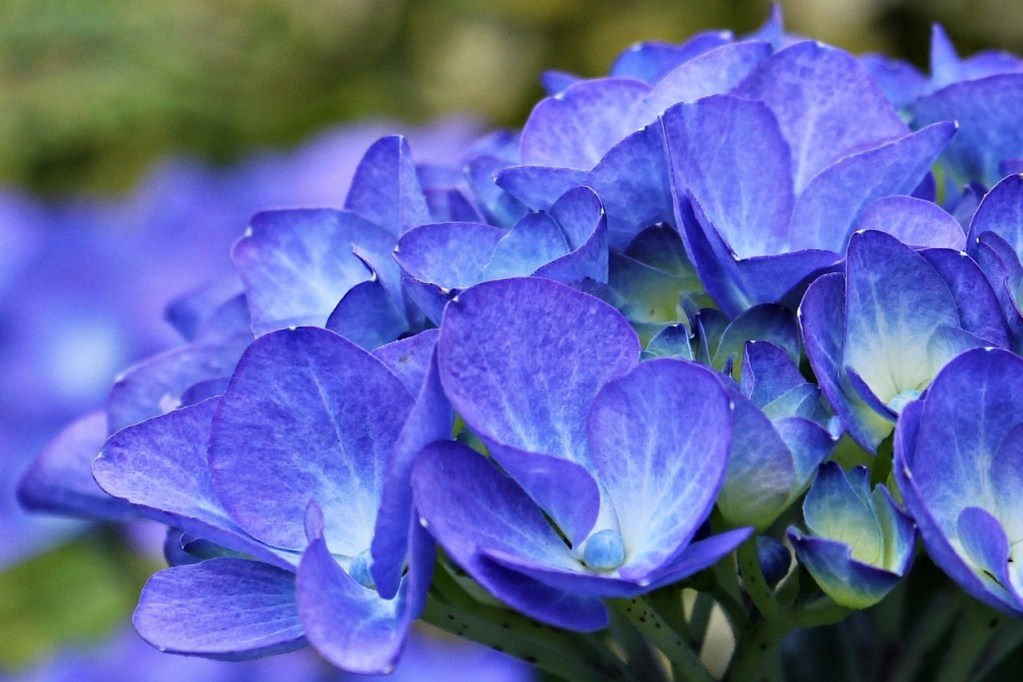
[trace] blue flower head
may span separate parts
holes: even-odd
[[[450,556],[493,595],[535,618],[576,630],[596,630],[608,623],[601,597],[634,596],[685,577],[715,562],[748,536],[748,528],[691,543],[709,512],[725,472],[731,425],[730,402],[712,373],[696,365],[666,358],[638,364],[639,343],[622,315],[596,298],[545,279],[497,280],[465,290],[446,310],[438,347],[439,375],[454,408],[487,447],[489,459],[459,444],[436,444],[424,452],[413,476],[416,503],[425,524]]]
[[[223,394],[123,429],[110,438],[92,468],[97,481],[110,494],[131,503],[144,514],[213,543],[214,558],[171,568],[154,576],[143,592],[134,620],[139,633],[162,649],[202,655],[244,657],[269,653],[310,643],[339,667],[358,672],[381,672],[394,666],[407,630],[424,603],[433,561],[432,544],[413,521],[408,480],[411,455],[427,442],[449,436],[452,418],[431,366],[434,332],[367,352],[328,330],[304,327],[264,334],[245,351]]]
[[[876,201],[892,195],[911,195],[955,129],[952,123],[938,123],[912,134],[870,76],[853,57],[837,49],[803,41],[776,52],[726,94],[670,107],[660,117],[669,163],[677,223],[685,238],[688,252],[708,292],[730,317],[758,303],[785,303],[793,308],[812,278],[835,267],[864,212]],[[925,245],[962,246],[962,234],[946,221],[925,232]],[[885,220],[885,230],[898,234],[909,229],[914,222]],[[935,212],[922,201],[903,211]]]

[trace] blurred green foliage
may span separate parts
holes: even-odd
[[[101,640],[115,627],[121,626],[131,613],[145,579],[156,568],[130,550],[114,532],[108,529],[94,532],[17,565],[0,574],[0,667],[0,672],[28,665],[42,656],[71,643],[83,645]]]
[[[368,116],[395,116],[418,122],[454,111],[473,113],[497,124],[520,124],[541,92],[537,78],[543,68],[558,68],[593,76],[604,71],[621,48],[641,38],[680,41],[700,29],[728,27],[740,32],[752,29],[766,17],[768,0],[178,0],[174,2],[136,2],[132,0],[4,0],[0,5],[0,179],[45,191],[88,189],[104,191],[126,188],[158,156],[186,150],[223,163],[259,146],[291,144],[326,124]],[[965,13],[965,0],[787,0],[783,3],[789,29],[860,51],[877,50],[923,62],[930,21],[942,20],[967,52],[982,46],[1020,47],[1021,34],[1012,30],[1023,18],[1023,4],[1012,0],[976,0]]]

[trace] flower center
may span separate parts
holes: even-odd
[[[356,582],[365,587],[371,589],[375,589],[375,584],[370,570],[372,563],[372,559],[368,548],[354,558],[350,564],[348,573]]]
[[[618,568],[623,564],[625,557],[624,541],[620,533],[616,530],[606,529],[592,535],[585,541],[583,553],[583,561],[589,568],[600,571],[610,571]]]

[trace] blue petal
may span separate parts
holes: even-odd
[[[899,110],[905,109],[928,89],[927,78],[916,68],[910,64],[900,60],[877,54],[860,55],[859,61],[867,70],[892,104]]]
[[[437,346],[442,382],[454,408],[477,434],[494,443],[583,463],[588,462],[584,425],[589,406],[604,383],[628,371],[637,361],[640,349],[638,340],[625,319],[613,308],[595,298],[546,279],[512,279],[485,283],[464,291],[446,310]]]
[[[939,206],[932,202],[908,196],[888,196],[873,202],[860,213],[853,225],[853,231],[874,230],[885,232],[895,237],[904,244],[916,247],[930,246],[958,250],[964,249],[966,241],[964,232],[958,221]]]
[[[669,224],[673,222],[673,208],[660,124],[656,122],[628,136],[612,148],[586,177],[584,183],[595,191],[606,209],[610,247],[623,251],[637,235],[649,226],[660,223]]]
[[[160,572],[151,577],[142,591],[133,619],[134,626],[142,637],[162,651],[230,660],[239,660],[291,651],[306,645],[295,602],[295,574],[257,561],[232,558],[218,558],[195,564],[174,567]]]
[[[299,328],[272,333],[255,341],[243,357],[213,419],[209,457],[216,493],[237,523],[254,537],[277,547],[300,550],[307,545],[302,521],[308,504],[313,500],[323,509],[327,520],[326,538],[334,551],[353,558],[371,546],[385,464],[412,405],[412,398],[399,379],[372,356],[336,334],[316,328]]]
[[[112,433],[125,427],[165,413],[180,404],[180,397],[186,390],[200,382],[230,375],[239,359],[252,340],[251,330],[226,339],[206,341],[201,339],[189,345],[151,357],[132,367],[119,377],[112,388],[106,403],[109,429]]]
[[[896,111],[862,65],[845,51],[806,40],[778,51],[747,79],[735,92],[736,96],[765,102],[776,117],[782,134],[791,152],[791,175],[796,193],[800,193],[819,172],[845,156],[878,146],[882,142],[905,135],[908,130]]]
[[[1023,265],[1011,246],[1003,239],[992,232],[984,232],[974,241],[970,242],[971,254],[990,283],[1001,310],[1015,348],[1019,348],[1020,341],[1023,337],[1023,316],[1017,303],[1017,298],[1023,284]]]
[[[394,256],[406,273],[417,280],[450,289],[459,289],[471,286],[483,280],[485,267],[498,243],[508,233],[504,230],[480,223],[442,223],[422,226],[411,231],[400,239]]]
[[[789,503],[790,492],[795,483],[795,471],[791,453],[770,422],[749,400],[735,392],[731,395],[734,405],[734,427],[726,477],[717,504],[722,514],[732,527],[750,525],[762,529],[770,525]]]
[[[795,316],[785,308],[770,304],[761,304],[748,309],[730,323],[721,336],[712,358],[712,365],[719,371],[739,359],[748,341],[755,340],[769,342],[785,350],[793,360],[798,360],[801,354],[801,346]]]
[[[171,301],[166,308],[164,317],[185,339],[190,340],[195,338],[201,325],[222,305],[242,292],[242,285],[240,280],[235,274],[201,286]]]
[[[429,329],[404,339],[390,343],[375,349],[372,354],[384,364],[401,380],[412,395],[418,394],[430,369],[436,342],[439,331],[435,329]]]
[[[607,515],[608,504],[602,504],[600,489],[590,472],[580,464],[558,457],[526,451],[484,439],[491,453],[501,464],[504,469],[555,522],[573,544],[581,544],[602,515]]]
[[[589,171],[598,163],[607,151],[627,135],[641,127],[642,122],[635,118],[635,107],[650,90],[650,86],[640,81],[620,78],[608,78],[581,82],[552,97],[545,98],[534,109],[522,130],[521,143],[522,164],[570,168]]]
[[[667,110],[661,117],[676,201],[688,190],[728,246],[731,253],[741,258],[787,251],[789,218],[793,201],[789,153],[775,118],[767,107],[760,103],[724,96],[713,96],[695,103],[678,105]]]
[[[408,323],[403,312],[397,309],[395,302],[379,280],[375,278],[355,285],[347,292],[327,319],[326,328],[343,336],[362,348],[370,350],[395,340],[408,329]]]
[[[468,162],[468,178],[470,186],[487,222],[504,227],[509,227],[528,212],[528,208],[494,182],[494,173],[518,163],[518,158],[508,159],[491,155],[480,155]]]
[[[836,462],[830,462],[821,466],[816,479],[805,499],[803,508],[806,525],[815,536],[839,541],[851,548],[851,557],[860,562],[881,567],[884,563],[884,544],[881,528],[869,500],[869,480],[850,480]]]
[[[788,535],[799,561],[809,571],[823,591],[839,604],[854,609],[866,608],[879,602],[894,588],[901,576],[895,573],[856,561],[851,558],[849,546],[841,542],[823,538],[805,536],[796,529],[790,527]]]
[[[1001,350],[973,350],[953,360],[938,374],[922,401],[908,405],[901,415],[895,443],[894,471],[908,509],[916,521],[931,558],[970,594],[993,607],[1023,614],[1023,605],[973,566],[963,554],[963,540],[960,536],[960,517],[966,508],[977,507],[999,514],[1009,506],[1014,510],[998,521],[1003,524],[1018,515],[1018,471],[1003,483],[1000,479],[1007,471],[1019,467],[1020,412],[1018,408],[1023,398],[1023,359]]]
[[[847,257],[845,363],[862,377],[871,390],[886,404],[905,390],[924,390],[937,370],[927,347],[932,335],[942,326],[959,327],[958,309],[949,287],[936,271],[920,255],[884,233],[869,231],[854,235],[850,243]],[[878,269],[877,263],[886,263],[886,268]]]
[[[478,222],[484,220],[480,213],[460,188],[440,188],[423,190],[429,208],[430,218],[429,222]]]
[[[837,446],[838,439],[817,423],[797,416],[780,419],[773,422],[774,428],[790,450],[793,463],[793,479],[790,491],[790,499],[797,497],[810,483],[818,468],[831,454]]]
[[[958,538],[962,545],[965,557],[973,566],[975,570],[983,574],[982,579],[993,580],[997,585],[990,587],[996,590],[1001,587],[1011,591],[1011,582],[1007,571],[1010,559],[1010,549],[1005,530],[999,520],[980,507],[966,507],[959,515],[957,525]]]
[[[662,358],[642,363],[627,375],[606,385],[597,396],[589,415],[587,425],[591,457],[597,476],[613,505],[628,555],[620,572],[622,578],[639,580],[657,569],[687,545],[711,509],[727,469],[732,421],[728,399],[715,377],[701,366]]]
[[[958,183],[979,182],[988,187],[995,185],[1002,177],[999,173],[1000,162],[1006,159],[1023,157],[1023,130],[1013,112],[1023,109],[1023,74],[993,75],[995,76],[953,84],[927,97],[921,98],[913,104],[914,125],[918,127],[939,121],[956,120],[960,128],[946,149],[942,159],[944,166]]]
[[[370,279],[374,274],[359,253],[375,254],[377,262],[389,257],[395,239],[382,229],[354,214],[325,209],[264,212],[253,217],[249,232],[233,247],[232,256],[244,282],[252,317],[252,327],[257,336],[279,329],[304,324],[323,326],[345,293],[357,284]]]
[[[640,108],[639,119],[645,122],[651,121],[668,107],[681,102],[692,102],[713,95],[724,94],[736,87],[757,67],[769,57],[772,51],[770,44],[758,41],[743,41],[718,47],[681,64],[663,77],[645,99]]]
[[[255,555],[262,560],[287,568],[294,557],[268,549],[239,528],[217,497],[207,461],[207,446],[212,418],[220,399],[214,398],[125,428],[111,436],[92,465],[92,473],[98,483],[108,494],[132,504],[145,516],[215,542],[234,551]]]
[[[529,275],[542,266],[567,253],[570,249],[565,236],[555,219],[545,213],[531,213],[520,220],[495,246],[483,274],[483,280],[487,280]]]
[[[620,54],[611,66],[610,76],[633,78],[654,84],[677,66],[703,53],[730,42],[733,37],[731,31],[707,31],[693,36],[682,45],[675,45],[658,42],[645,42],[634,44]]]
[[[886,486],[879,485],[873,491],[872,500],[885,543],[884,566],[902,576],[907,572],[913,559],[916,541],[916,526],[911,517],[897,504]]]
[[[685,325],[679,323],[666,326],[651,339],[644,351],[644,359],[661,358],[671,358],[683,360],[694,360],[694,354],[691,344],[690,334]]]
[[[564,194],[553,206],[550,214],[561,229],[572,251],[549,262],[536,269],[534,276],[552,279],[583,289],[587,283],[606,283],[608,279],[609,260],[607,238],[607,221],[603,205],[595,193],[589,187],[578,187]]]
[[[412,481],[416,504],[424,523],[450,557],[495,596],[527,615],[569,629],[591,631],[606,626],[607,612],[595,597],[574,595],[545,585],[497,564],[481,554],[482,547],[503,550],[509,554],[533,559],[544,565],[570,570],[578,568],[582,577],[582,568],[533,502],[512,480],[499,472],[486,458],[458,443],[435,443],[422,450],[414,470]]]
[[[430,216],[406,139],[400,136],[382,137],[367,150],[355,172],[345,203],[344,208],[379,226],[394,238],[399,237],[413,227],[430,222]]]
[[[790,245],[792,249],[813,248],[842,252],[852,232],[855,219],[872,202],[887,195],[908,195],[920,183],[955,130],[953,123],[939,123],[868,150],[845,157],[823,170],[811,180],[796,202],[791,219]],[[925,246],[941,246],[938,242],[928,241]]]
[[[653,590],[693,575],[715,564],[722,558],[728,555],[752,535],[752,528],[738,528],[705,538],[687,546],[671,563],[662,568],[647,588]]]
[[[416,555],[395,599],[384,599],[374,590],[360,585],[341,569],[323,538],[314,537],[303,555],[297,574],[297,600],[300,617],[310,644],[332,664],[346,671],[363,674],[381,673],[386,674],[393,671],[403,648],[408,631],[425,604],[434,562],[434,553],[429,539],[420,537],[411,542],[417,546]],[[421,530],[412,527],[413,533],[422,534]]]
[[[978,265],[962,251],[954,251],[947,249],[926,249],[919,252],[942,276],[950,288],[956,301],[962,328],[986,341],[990,345],[1009,347],[1009,332],[998,300],[990,284]]]
[[[547,70],[542,73],[540,78],[541,83],[548,95],[555,95],[573,85],[583,80],[581,77],[571,73],[557,70]]]
[[[386,464],[380,506],[371,547],[373,562],[371,569],[374,581],[382,598],[392,598],[397,591],[408,553],[408,528],[414,521],[411,480],[413,466],[417,453],[431,442],[451,439],[455,418],[450,405],[442,390],[435,358],[432,358],[425,378],[416,394],[416,401],[395,444],[392,456]]]
[[[560,196],[573,187],[583,184],[587,174],[581,170],[540,166],[513,166],[499,171],[495,177],[495,183],[532,210],[548,210]]]
[[[1023,175],[1012,175],[1003,179],[984,196],[976,210],[970,226],[969,237],[971,252],[977,239],[987,232],[995,234],[1007,243],[1018,256],[1023,253]]]
[[[751,340],[745,344],[740,386],[744,395],[749,398],[758,408],[763,408],[792,389],[807,383],[788,351],[772,343],[758,340]]]
[[[885,435],[890,432],[891,423],[871,409],[852,392],[852,386],[847,391],[844,377],[845,371],[843,347],[846,330],[845,291],[845,278],[838,272],[819,277],[807,290],[799,309],[799,315],[806,353],[819,386],[851,435],[859,444],[871,451],[875,449]]]
[[[100,411],[87,414],[68,425],[52,440],[47,444],[18,483],[17,493],[19,502],[28,509],[69,515],[118,520],[135,517],[138,513],[128,504],[107,494],[97,485],[90,472],[90,465],[102,447],[108,433],[106,415]]]

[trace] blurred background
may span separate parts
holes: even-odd
[[[127,0],[0,0],[0,527],[0,679],[93,679],[117,679],[125,658],[146,657],[145,671],[123,679],[165,679],[158,662],[169,658],[140,647],[125,626],[141,584],[159,562],[152,529],[103,527],[27,516],[16,509],[13,487],[35,453],[74,415],[100,407],[117,370],[175,342],[160,313],[168,300],[229,269],[228,247],[259,208],[309,204],[339,205],[359,155],[373,139],[390,131],[409,132],[417,161],[448,157],[485,127],[520,125],[542,93],[538,76],[546,68],[593,76],[604,73],[620,50],[643,38],[679,42],[701,29],[726,28],[741,34],[758,26],[769,12],[767,0],[260,0],[181,0],[155,3]],[[941,21],[963,55],[988,47],[1023,53],[1023,3],[1012,0],[784,0],[786,29],[858,52],[882,52],[926,68],[930,25]],[[166,672],[166,679],[225,679],[223,666]],[[522,670],[507,668],[509,677],[478,676],[470,679],[521,679]]]

